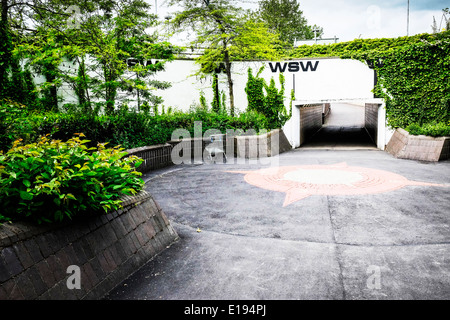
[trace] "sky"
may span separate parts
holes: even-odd
[[[409,0],[409,30],[407,20],[408,0],[383,0],[379,1],[369,0],[300,0],[300,8],[309,24],[323,27],[324,33],[322,38],[339,38],[339,41],[349,41],[358,38],[374,38],[395,37],[425,33],[431,33],[431,27],[434,16],[439,27],[442,17],[442,9],[450,7],[450,1],[434,0]],[[167,5],[168,0],[148,0],[162,20],[168,13],[178,10],[176,8],[172,8]],[[244,8],[257,9],[259,0],[244,0],[239,2]]]

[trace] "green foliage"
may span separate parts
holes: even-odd
[[[388,124],[393,127],[406,127],[414,122],[420,125],[435,122],[448,122],[450,118],[450,83],[448,79],[448,70],[450,70],[450,39],[444,41],[422,42],[398,48],[390,53],[383,55],[383,64],[376,67],[380,81],[375,89],[378,94],[385,99]]]
[[[207,112],[209,108],[208,107],[207,101],[203,91],[201,91],[200,94],[199,103],[200,101],[200,108],[205,111]]]
[[[294,98],[292,92],[291,95],[290,111],[288,113],[284,104],[285,80],[283,73],[280,73],[279,78],[280,85],[281,87],[279,91],[277,88],[274,80],[272,77],[268,86],[266,82],[260,75],[264,67],[261,67],[256,76],[253,76],[251,68],[248,69],[248,79],[245,90],[247,94],[248,106],[248,111],[255,111],[265,116],[267,119],[269,129],[280,128],[292,117],[292,101]]]
[[[300,46],[292,51],[290,55],[292,58],[334,56],[359,60],[365,63],[372,63],[378,75],[378,83],[374,90],[377,96],[385,99],[388,124],[393,128],[420,125],[435,123],[447,123],[450,119],[450,83],[448,75],[450,68],[450,31],[433,34],[424,34],[407,37],[376,39],[358,39],[353,41],[327,45]],[[435,134],[432,129],[430,133]]]
[[[11,147],[14,140],[22,138],[28,143],[35,142],[42,136],[50,133],[52,138],[65,141],[71,138],[76,133],[83,132],[90,141],[86,144],[90,147],[94,147],[99,143],[108,143],[113,146],[120,145],[125,149],[165,143],[171,139],[171,135],[176,129],[183,128],[194,134],[194,121],[201,121],[203,130],[217,129],[224,133],[229,129],[240,129],[247,130],[252,128],[258,131],[269,127],[265,116],[251,112],[243,113],[236,117],[232,117],[223,112],[217,113],[208,111],[202,108],[195,109],[190,112],[182,112],[170,110],[165,113],[151,115],[143,112],[139,113],[125,109],[112,115],[101,115],[76,113],[72,114],[68,113],[27,113],[22,109],[13,111],[9,104],[1,104],[4,108],[0,109],[0,117],[8,118],[7,128],[3,130],[3,120],[0,125],[0,150],[6,151]],[[1,111],[9,109],[9,113]]]
[[[26,106],[8,99],[0,100],[0,150],[6,150],[11,146],[13,141],[20,138],[28,142],[36,138],[35,133],[35,126],[32,122],[32,118],[29,113]]]
[[[352,58],[364,61],[368,59],[372,59],[383,53],[388,53],[394,50],[394,49],[424,41],[433,41],[448,38],[448,32],[433,35],[431,34],[424,34],[394,38],[357,39],[352,41],[329,44],[302,45],[288,52],[289,58],[300,58],[329,57]]]
[[[288,0],[261,0],[259,3],[259,15],[261,18],[267,25],[269,29],[279,34],[281,40],[290,44],[293,45],[295,40],[313,39],[314,35],[313,29],[316,28],[320,30],[316,36],[323,34],[323,30],[316,26],[309,26],[306,19],[303,15],[303,13],[300,9],[300,5],[298,1]]]
[[[448,122],[448,125],[442,122],[440,123],[430,123],[422,125],[416,124],[418,123],[413,123],[409,125],[404,129],[413,135],[423,135],[435,137],[446,136],[450,136],[450,122]]]
[[[102,143],[96,148],[90,148],[86,146],[87,140],[80,140],[85,135],[80,135],[65,142],[58,140],[50,140],[46,137],[42,137],[38,142],[26,145],[19,140],[15,141],[12,148],[0,157],[0,200],[2,204],[1,215],[13,220],[30,219],[39,223],[46,222],[59,222],[75,216],[119,209],[121,205],[120,195],[133,195],[142,189],[144,182],[139,178],[140,174],[133,169],[143,161],[134,156],[126,157],[126,152],[117,147],[108,149]]]
[[[265,96],[263,91],[264,87],[265,81],[264,79],[259,77],[261,73],[264,69],[262,66],[255,76],[253,74],[251,68],[248,68],[248,78],[246,86],[245,91],[247,95],[248,105],[248,110],[253,110],[264,114],[265,102]]]

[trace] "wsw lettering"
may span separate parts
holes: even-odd
[[[299,62],[286,62],[282,63],[278,62],[275,63],[269,62],[269,66],[272,72],[285,72],[287,68],[288,73],[289,72],[297,72],[301,71],[303,72],[312,71],[316,71],[319,63],[319,61],[315,61],[314,65],[311,61],[304,62],[303,61]]]

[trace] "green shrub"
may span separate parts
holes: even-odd
[[[19,103],[6,99],[2,99],[0,102],[0,151],[9,149],[15,140],[21,138],[28,142],[34,140],[34,126],[28,112],[27,107]]]
[[[421,126],[417,123],[413,123],[406,127],[406,131],[413,135],[423,135],[435,137],[446,136],[450,136],[450,123],[446,125],[445,123],[429,123]]]
[[[259,76],[265,67],[261,67],[255,76],[253,76],[251,67],[248,70],[248,79],[245,90],[247,96],[248,104],[247,111],[255,111],[263,115],[267,118],[267,129],[281,128],[292,116],[292,105],[293,95],[291,91],[290,111],[288,112],[284,104],[285,80],[283,73],[280,73],[279,80],[281,87],[280,91],[277,89],[273,78],[272,77],[268,86],[265,80]],[[264,89],[266,93],[265,95],[263,89]]]
[[[3,206],[0,210],[0,218],[13,220],[30,219],[39,223],[44,222],[58,222],[75,216],[117,209],[121,207],[120,195],[131,195],[141,190],[144,182],[138,177],[142,175],[134,170],[142,161],[135,156],[125,157],[126,152],[119,148],[106,148],[102,143],[95,148],[86,147],[87,140],[80,140],[85,135],[80,135],[64,142],[43,137],[36,143],[25,145],[19,140],[15,141],[12,148],[4,154],[0,154],[0,202]]]

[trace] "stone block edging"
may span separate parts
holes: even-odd
[[[386,151],[397,158],[435,162],[445,160],[450,158],[450,137],[433,137],[421,135],[416,136],[409,134],[405,129],[397,128],[386,147]]]

